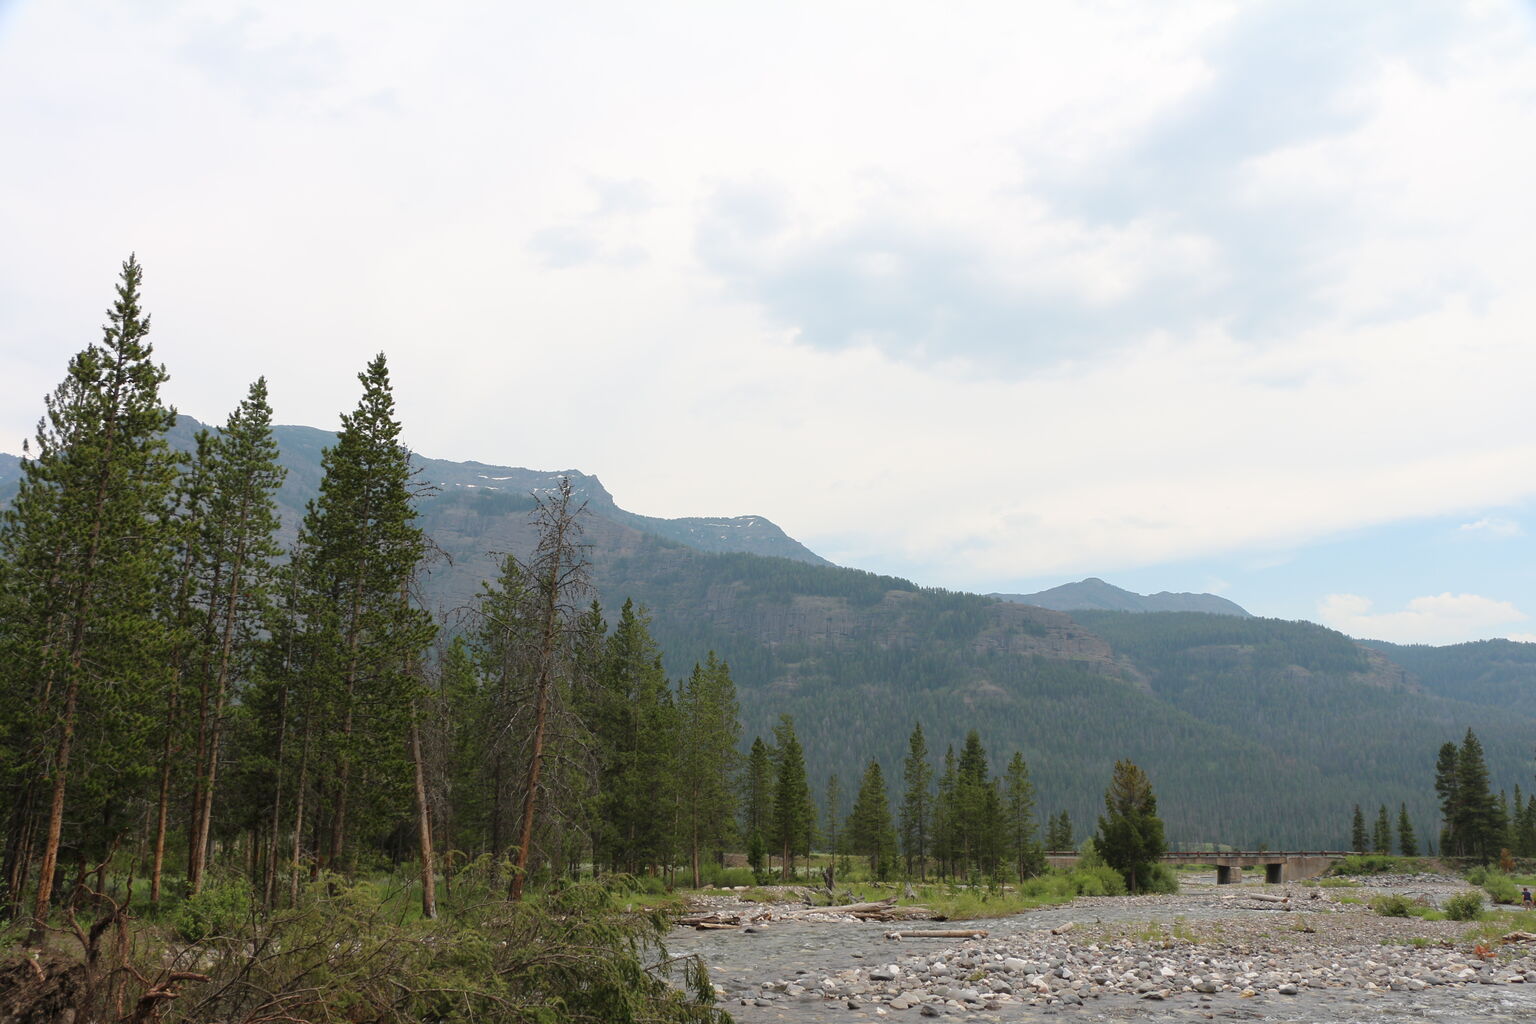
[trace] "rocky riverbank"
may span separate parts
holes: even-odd
[[[712,965],[721,998],[741,1020],[854,1020],[903,1016],[1015,1021],[1052,1013],[1087,1014],[1089,1019],[1164,1008],[1178,1016],[1275,1016],[1289,1000],[1307,1020],[1364,1019],[1357,1014],[1326,1011],[1382,999],[1385,1007],[1429,1002],[1475,987],[1480,995],[1446,1003],[1476,1005],[1480,1017],[1502,1005],[1492,992],[1505,989],[1511,1014],[1536,1014],[1536,941],[1501,944],[1471,923],[1382,917],[1367,906],[1372,896],[1391,891],[1437,906],[1467,886],[1442,875],[1358,879],[1353,887],[1188,885],[1181,895],[1079,899],[1070,905],[972,924],[989,932],[984,939],[886,941],[890,925],[808,923],[786,918],[787,906],[740,929],[672,943],[683,951],[701,952]]]

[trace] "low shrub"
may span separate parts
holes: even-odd
[[[1448,919],[1458,921],[1471,921],[1480,919],[1482,913],[1483,903],[1482,893],[1470,891],[1456,895],[1448,899],[1444,907],[1445,914]]]
[[[250,918],[252,904],[249,886],[244,879],[231,877],[213,882],[200,892],[185,899],[177,909],[171,923],[177,935],[187,942],[200,942],[211,937],[236,934]]]
[[[1371,902],[1371,906],[1374,912],[1381,916],[1403,918],[1412,916],[1411,910],[1413,906],[1407,898],[1399,894],[1385,894],[1374,898]]]
[[[1363,854],[1349,856],[1334,864],[1329,870],[1329,875],[1366,875],[1396,872],[1404,869],[1404,859],[1384,854]]]
[[[1079,867],[1068,876],[1078,895],[1087,896],[1120,896],[1128,893],[1123,877],[1114,869],[1101,865],[1094,867]]]
[[[1479,884],[1489,896],[1492,902],[1506,905],[1519,903],[1521,898],[1519,888],[1512,878],[1500,872],[1489,870],[1484,873],[1482,881],[1474,884]]]
[[[1143,878],[1138,878],[1143,893],[1175,894],[1179,892],[1179,880],[1176,872],[1167,864],[1159,863],[1154,865],[1149,873]]]

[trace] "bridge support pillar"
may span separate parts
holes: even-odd
[[[1267,863],[1264,865],[1265,873],[1265,880],[1266,884],[1280,884],[1283,880],[1284,863]]]
[[[1242,867],[1234,865],[1221,865],[1216,865],[1217,883],[1219,885],[1240,883],[1242,879]]]

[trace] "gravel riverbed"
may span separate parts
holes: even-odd
[[[998,919],[933,927],[987,929],[986,938],[888,940],[885,933],[915,924],[783,919],[760,920],[740,929],[701,932],[679,928],[668,941],[673,953],[699,953],[708,964],[723,1005],[741,1022],[884,1021],[938,1017],[968,1021],[1253,1020],[1339,1022],[1396,1021],[1536,1021],[1536,943],[1491,944],[1486,956],[1473,949],[1472,923],[1381,917],[1367,907],[1370,897],[1393,891],[1438,906],[1467,885],[1444,876],[1383,876],[1352,880],[1357,887],[1236,885],[1186,882],[1180,895],[1078,899],[1073,903]],[[737,905],[724,895],[710,899],[711,909],[782,914],[794,906]],[[1254,897],[1286,897],[1279,904]]]

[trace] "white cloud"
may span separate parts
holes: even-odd
[[[1459,525],[1457,529],[1460,534],[1482,537],[1501,539],[1523,536],[1523,529],[1519,523],[1510,519],[1493,516],[1489,516]]]
[[[998,590],[1022,576],[1089,574],[1243,549],[1261,560],[1333,532],[1416,517],[1509,507],[1536,490],[1526,382],[1536,378],[1536,298],[1516,268],[1536,265],[1533,40],[1515,5],[1432,9],[1443,34],[1371,8],[1391,33],[1326,31],[1329,5],[968,5],[959,13],[914,5],[543,5],[280,3],[222,17],[203,3],[128,9],[100,3],[16,5],[0,33],[0,133],[19,152],[0,172],[0,450],[16,451],[73,351],[95,338],[117,260],[138,248],[170,396],[185,412],[217,421],[266,373],[280,421],[329,426],[355,399],[353,374],[380,348],[390,353],[408,442],[427,455],[597,472],[623,505],[654,515],[763,513],[831,558],[941,585]],[[1328,75],[1289,65],[1327,44]]]
[[[1511,632],[1508,627],[1528,621],[1530,617],[1511,603],[1473,594],[1445,594],[1415,597],[1401,611],[1373,612],[1373,601],[1363,596],[1345,593],[1327,595],[1317,605],[1318,621],[1352,636],[1401,643],[1440,645],[1499,637],[1523,639],[1532,634]]]

